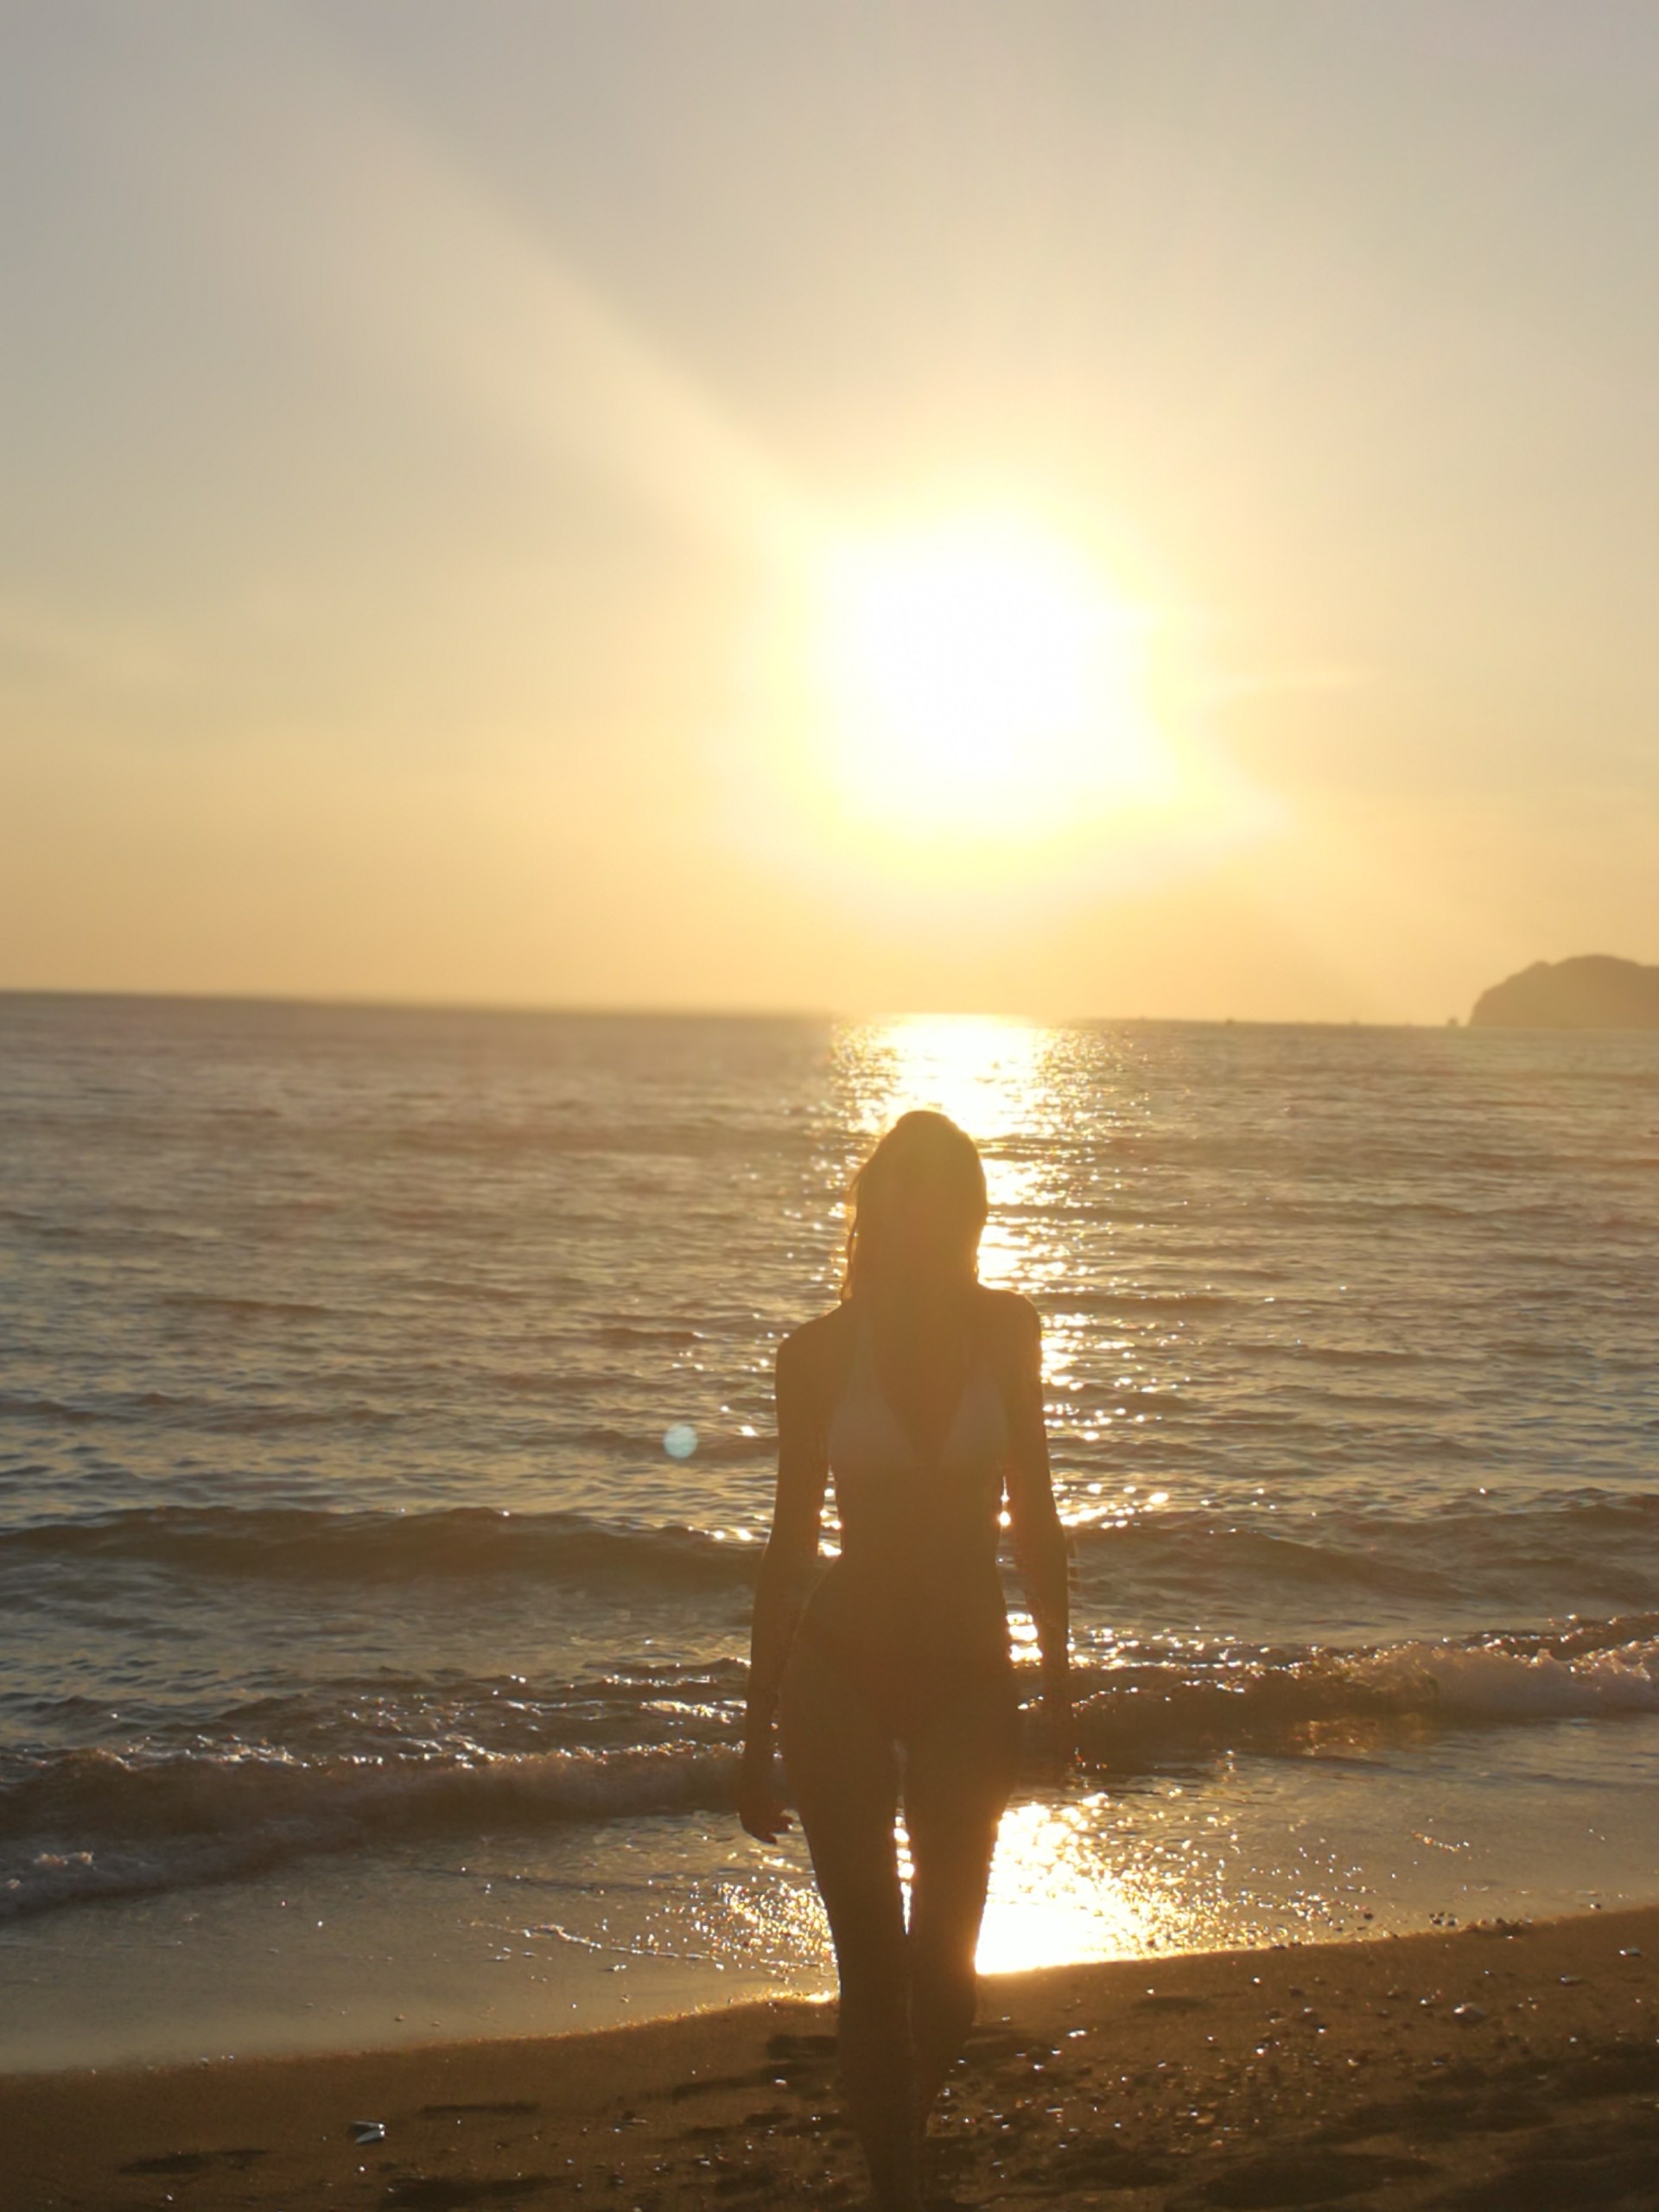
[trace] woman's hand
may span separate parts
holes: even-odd
[[[742,1829],[754,1839],[771,1845],[792,1825],[777,1786],[773,1744],[770,1735],[760,1742],[745,1745],[741,1770],[737,1798],[737,1814]]]
[[[1076,1758],[1075,1721],[1069,1691],[1046,1690],[1032,1721],[1033,1747],[1045,1767],[1052,1767],[1058,1777],[1063,1777],[1071,1769]]]

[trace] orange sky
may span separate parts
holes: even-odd
[[[1272,5],[728,0],[245,8],[154,0],[0,17],[0,986],[207,990],[543,1003],[1441,1020],[1529,960],[1598,949],[1659,960],[1651,588],[1659,527],[1659,307],[1646,235],[1659,187],[1659,17],[1601,0],[1275,0]],[[943,683],[926,728],[868,721],[822,640],[823,579],[837,557],[874,576],[889,548],[953,543],[991,516],[1071,567],[1138,640],[1135,702],[1080,693],[1063,750],[991,715],[999,601],[961,624],[963,659],[900,666],[903,696]],[[1126,714],[1172,773],[1157,807],[1129,803]],[[965,828],[916,811],[931,773],[981,796]]]

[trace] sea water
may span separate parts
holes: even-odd
[[[848,1175],[899,1110],[940,1106],[981,1142],[993,1202],[981,1272],[1041,1309],[1056,1490],[1071,1535],[1081,1766],[1062,1783],[1032,1764],[1005,1821],[981,1963],[995,1967],[1659,1898],[1659,1038],[1401,1029],[458,1013],[132,999],[0,996],[0,2066],[39,2065],[562,2027],[833,1980],[800,1837],[753,1845],[730,1815],[752,1580],[771,1507],[771,1363],[780,1335],[834,1300]],[[1030,1621],[1010,1578],[1016,1649],[1033,1657]]]

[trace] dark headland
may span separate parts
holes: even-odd
[[[1592,1029],[1659,1029],[1659,968],[1611,956],[1588,954],[1552,963],[1541,961],[1482,993],[1471,1015],[1471,1026]]]

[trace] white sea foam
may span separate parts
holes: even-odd
[[[1356,1676],[1385,1689],[1408,1692],[1414,1684],[1430,1687],[1439,1705],[1447,1713],[1484,1720],[1591,1717],[1659,1713],[1659,1640],[1648,1639],[1567,1658],[1548,1651],[1523,1652],[1490,1646],[1464,1647],[1422,1643],[1407,1644],[1356,1663]]]

